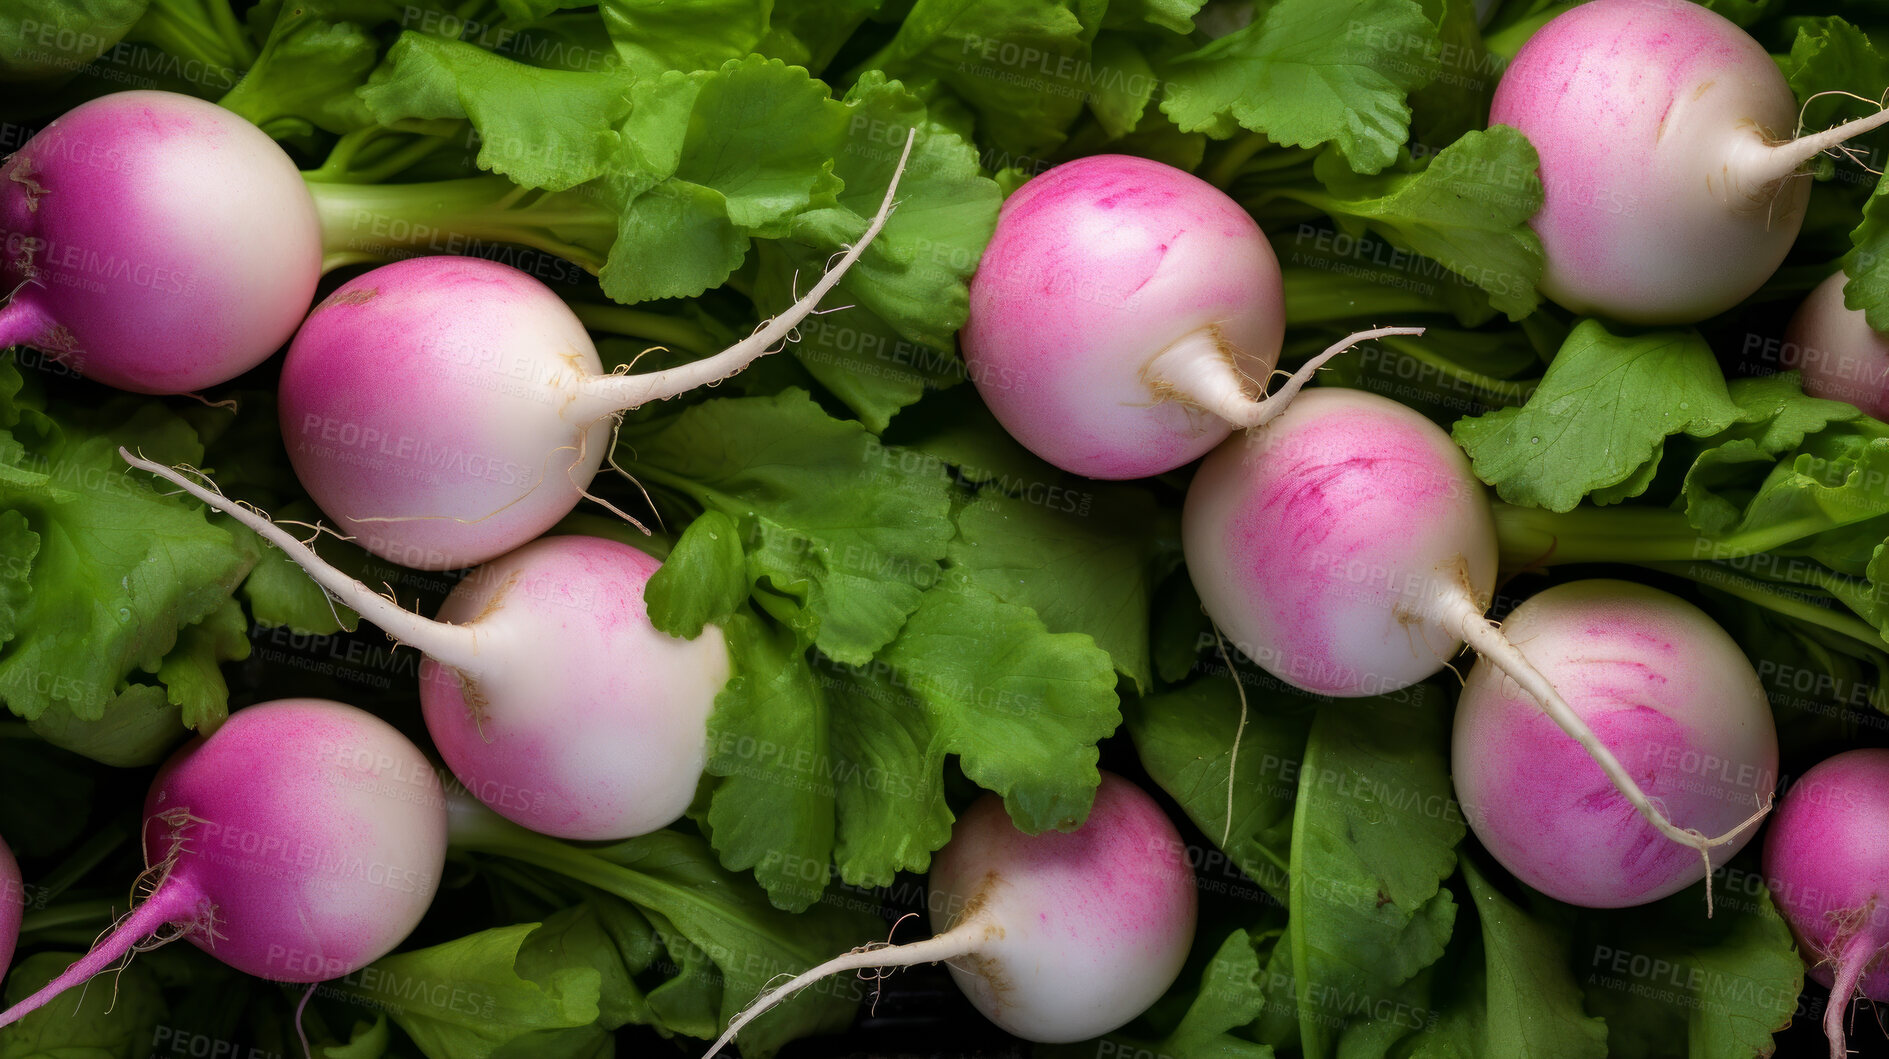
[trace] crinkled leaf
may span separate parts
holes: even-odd
[[[948,481],[929,460],[908,470],[899,452],[880,445],[859,423],[831,418],[802,391],[790,389],[772,397],[710,400],[672,417],[622,431],[622,463],[643,481],[688,495],[703,507],[727,513],[739,524],[751,582],[779,595],[801,637],[838,661],[862,665],[895,636],[927,586],[935,582],[953,528],[948,516]]]
[[[326,3],[285,4],[278,13],[256,61],[218,104],[239,114],[277,138],[306,134],[316,128],[342,134],[371,125],[375,117],[356,93],[380,61],[378,41],[365,27],[329,17]]]
[[[144,14],[151,0],[11,0],[0,7],[0,84],[55,82],[68,78],[111,49]]]
[[[84,720],[64,710],[50,710],[27,723],[34,733],[47,743],[113,767],[131,768],[155,764],[187,734],[179,706],[169,701],[166,687],[136,682],[125,686],[97,719]]]
[[[1229,861],[1282,905],[1288,900],[1289,860],[1299,768],[1313,716],[1312,699],[1280,694],[1255,681],[1247,688],[1247,722],[1234,757],[1234,736],[1240,725],[1241,700],[1234,680],[1215,677],[1144,699],[1126,712],[1127,727],[1141,761],[1155,783],[1168,793],[1209,840],[1219,845]],[[1229,825],[1229,785],[1232,814]]]
[[[948,553],[955,567],[967,573],[971,581],[1004,601],[1032,608],[1051,631],[1086,633],[1111,656],[1116,667],[1144,690],[1152,686],[1149,621],[1159,521],[1154,496],[1142,488],[1081,480],[1041,482],[1014,497],[990,489],[958,513],[958,534]]]
[[[1794,20],[1796,33],[1782,68],[1795,96],[1803,104],[1802,127],[1808,130],[1821,129],[1870,112],[1868,105],[1852,97],[1875,99],[1889,86],[1889,56],[1881,54],[1863,31],[1836,15]],[[1845,93],[1841,96],[1826,95],[1812,100],[1821,93]]]
[[[835,834],[835,759],[830,734],[837,726],[802,646],[789,630],[764,627],[750,616],[731,623],[730,640],[735,672],[718,696],[709,727],[710,753],[705,772],[720,779],[710,800],[707,822],[724,867],[737,871],[751,870],[777,906],[798,912],[812,905],[825,890]]]
[[[598,1018],[599,971],[591,967],[566,966],[528,981],[514,970],[521,948],[540,924],[530,923],[492,928],[431,947],[389,955],[338,980],[333,986],[367,1005],[386,1012],[430,1059],[486,1059],[507,1045],[539,1033],[589,1025]]]
[[[16,510],[37,540],[37,550],[26,556],[27,540],[16,520],[3,541],[16,561],[30,561],[31,595],[18,607],[12,637],[0,651],[0,693],[13,713],[32,720],[50,709],[64,709],[81,719],[98,719],[133,669],[155,671],[176,644],[179,631],[221,608],[257,558],[253,545],[208,522],[196,502],[156,491],[151,476],[130,470],[116,455],[121,443],[165,462],[200,462],[203,450],[191,428],[157,403],[126,397],[65,421],[27,407],[16,407],[17,425],[0,443],[0,507]]]
[[[201,621],[181,630],[175,648],[164,658],[155,675],[165,685],[168,703],[180,707],[182,724],[202,734],[211,734],[228,715],[228,687],[219,668],[221,663],[246,658],[250,652],[247,620],[240,605],[232,598]]]
[[[770,32],[756,50],[818,73],[825,68],[864,21],[884,5],[885,0],[773,0]]]
[[[1292,836],[1289,933],[1305,1055],[1310,1059],[1330,1056],[1340,1028],[1373,1023],[1368,1012],[1442,955],[1456,917],[1456,904],[1441,883],[1456,867],[1455,847],[1467,830],[1452,793],[1447,757],[1450,722],[1448,703],[1431,685],[1419,684],[1384,699],[1335,700],[1320,707],[1296,776],[1298,788]]]
[[[899,672],[917,703],[944,721],[947,746],[959,756],[965,776],[1003,797],[1012,820],[1025,832],[1076,828],[1085,818],[1099,779],[1097,742],[1113,732],[1121,721],[1110,658],[1086,635],[1049,632],[1031,609],[1004,602],[957,574],[947,574],[923,599],[896,640],[879,657]]]
[[[618,238],[600,275],[606,294],[627,304],[659,297],[693,297],[722,282],[745,259],[750,236],[780,237],[801,211],[832,206],[841,181],[833,174],[832,145],[839,142],[844,115],[823,84],[801,69],[755,56],[729,62],[716,71],[674,72],[632,84],[631,109],[607,184],[622,201]]]
[[[739,528],[733,518],[721,511],[708,511],[690,523],[646,587],[645,600],[651,622],[660,631],[687,638],[697,637],[705,625],[725,622],[747,598],[749,587]]]
[[[1791,1021],[1804,983],[1804,965],[1794,949],[1791,934],[1762,885],[1720,896],[1711,919],[1703,915],[1702,883],[1660,901],[1634,909],[1586,912],[1577,922],[1573,964],[1579,974],[1587,1011],[1606,1021],[1608,1054],[1619,1059],[1648,1059],[1678,1054],[1706,1057],[1768,1055],[1774,1049],[1772,1034]]]
[[[1477,475],[1511,503],[1563,512],[1573,509],[1584,496],[1629,480],[1660,455],[1666,437],[1680,433],[1706,437],[1724,429],[1740,418],[1709,345],[1695,330],[1663,330],[1617,336],[1600,321],[1589,319],[1576,326],[1527,404],[1457,421],[1452,435],[1471,457]]]
[[[1204,6],[1203,0],[1113,0],[1109,6],[1104,23],[1106,28],[1144,31],[1152,28],[1165,29],[1177,34],[1188,34],[1194,31],[1194,18]]]
[[[1109,77],[1126,76],[1093,63],[1089,50],[1107,6],[1103,0],[916,0],[892,41],[863,65],[914,84],[934,77],[966,101],[977,114],[980,137],[1005,152],[1040,158],[1063,141],[1066,129],[1079,114],[1086,96]]]
[[[631,76],[651,79],[671,70],[687,71],[711,69],[755,51],[769,29],[769,5],[745,0],[697,0],[680,4],[662,0],[603,0],[598,7],[618,54]]]
[[[956,744],[954,737],[965,721],[936,709],[927,709],[898,676],[878,666],[842,669],[831,675],[845,677],[828,686],[834,724],[831,737],[834,751],[847,765],[837,792],[838,825],[834,856],[842,880],[860,886],[891,886],[898,871],[923,872],[929,868],[931,855],[949,840],[954,817],[944,799],[943,760]]]
[[[135,963],[121,970],[109,983],[95,983],[95,988],[63,994],[59,1002],[45,1005],[0,1031],[0,1059],[136,1059],[151,1054],[151,1044],[168,1011],[152,973]],[[40,952],[19,960],[6,979],[5,1002],[11,1007],[62,973],[80,952]]]
[[[1516,321],[1531,313],[1541,300],[1537,289],[1544,269],[1541,243],[1527,223],[1543,202],[1537,153],[1520,131],[1499,124],[1485,131],[1470,131],[1441,151],[1422,170],[1359,177],[1329,152],[1318,160],[1317,173],[1326,186],[1326,193],[1282,192],[1327,211],[1350,235],[1373,231],[1397,247],[1435,261],[1486,293],[1492,306]]]
[[[479,133],[478,165],[529,187],[563,190],[599,177],[609,168],[621,145],[617,125],[630,113],[629,85],[621,70],[588,72],[542,69],[492,53],[474,45],[409,31],[400,37],[359,95],[376,119],[386,125],[406,119],[469,119]]]
[[[830,146],[835,173],[845,184],[834,208],[811,211],[795,219],[791,237],[778,245],[799,272],[798,281],[761,297],[761,310],[775,313],[791,302],[790,291],[805,289],[833,255],[856,242],[882,203],[910,131],[916,134],[899,186],[896,206],[881,232],[829,298],[829,304],[860,304],[904,339],[888,350],[876,347],[871,322],[840,318],[839,326],[862,328],[854,364],[864,373],[889,360],[895,366],[907,363],[935,372],[957,370],[954,338],[968,316],[968,283],[995,226],[1001,195],[995,182],[981,175],[976,147],[930,116],[919,99],[903,87],[871,71],[854,84],[843,101],[843,134]],[[846,352],[846,336],[834,336],[827,341]]]
[[[1411,93],[1412,141],[1432,152],[1487,124],[1490,103],[1505,62],[1488,52],[1476,19],[1481,6],[1473,0],[1421,0],[1427,18],[1437,26],[1439,74],[1433,81]]]
[[[1438,75],[1438,31],[1415,0],[1363,0],[1343,4],[1320,0],[1281,0],[1267,8],[1253,23],[1175,61],[1166,72],[1166,89],[1161,108],[1180,129],[1227,137],[1240,127],[1263,133],[1276,143],[1306,147],[1335,142],[1356,171],[1374,174],[1392,163],[1409,136],[1411,115],[1407,95]]]

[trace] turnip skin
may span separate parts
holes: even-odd
[[[1113,1030],[1153,1004],[1177,977],[1192,941],[1197,907],[1196,885],[1179,835],[1156,803],[1136,786],[1106,772],[1087,822],[1073,833],[1051,831],[1032,836],[1017,830],[996,795],[982,796],[954,826],[952,840],[938,854],[929,877],[932,927],[939,936],[986,922],[993,927],[968,959],[947,963],[954,980],[983,1014],[1012,1035],[1047,1044],[1085,1040]],[[1016,983],[1027,976],[1036,988],[1019,988]]]
[[[619,542],[590,536],[543,537],[486,564],[453,590],[436,620],[478,630],[482,659],[475,676],[433,660],[422,667],[421,703],[429,733],[456,777],[496,812],[535,831],[573,839],[617,839],[649,833],[676,821],[688,809],[706,763],[709,713],[732,669],[722,631],[711,625],[692,641],[669,636],[650,625],[643,597],[649,579],[661,565],[655,558]],[[493,706],[479,707],[468,701],[468,690]]]
[[[1091,477],[1125,479],[1160,473],[1194,460],[1227,436],[1229,424],[1181,400],[1156,400],[1145,371],[1154,356],[1191,336],[1217,346],[1238,376],[1264,383],[1278,360],[1284,325],[1283,293],[1277,256],[1251,216],[1211,184],[1162,162],[1122,155],[1096,155],[1059,165],[1026,183],[1003,204],[996,231],[970,284],[971,311],[961,339],[972,379],[995,416],[1018,441],[1056,466]]]
[[[829,975],[866,968],[901,967],[943,961],[974,1006],[1010,1034],[1039,1043],[1068,1043],[1105,1034],[1138,1016],[1173,984],[1192,944],[1199,898],[1181,837],[1151,797],[1120,777],[1105,771],[1086,822],[1072,832],[1051,831],[1032,836],[1018,832],[996,794],[982,796],[954,825],[952,837],[933,862],[928,899],[935,936],[897,946],[867,945],[829,961],[764,992],[732,1021],[704,1056],[715,1056],[748,1022],[806,986]]]
[[[418,569],[449,569],[486,561],[540,535],[573,509],[609,450],[612,421],[600,416],[587,423],[574,418],[582,383],[603,370],[594,344],[576,315],[549,287],[522,271],[487,260],[449,256],[414,258],[377,268],[341,286],[310,313],[284,360],[279,392],[280,427],[298,480],[340,529],[383,558]]]
[[[321,273],[322,239],[315,203],[293,161],[266,134],[237,115],[196,98],[160,91],[128,91],[89,100],[53,121],[0,165],[0,295],[12,294],[0,311],[0,347],[21,344],[47,350],[73,370],[108,386],[151,394],[191,392],[229,380],[260,363],[287,341],[308,309]]]
[[[1187,493],[1182,535],[1191,577],[1208,613],[1240,650],[1276,676],[1315,693],[1348,698],[1395,691],[1432,675],[1460,650],[1462,634],[1430,601],[1437,596],[1466,593],[1484,607],[1493,590],[1496,570],[1495,530],[1487,498],[1462,453],[1436,425],[1405,405],[1360,391],[1319,388],[1300,394],[1293,405],[1268,427],[1231,440],[1204,460]]]
[[[1784,339],[1782,366],[1801,370],[1803,391],[1811,396],[1848,403],[1879,420],[1889,417],[1889,337],[1869,326],[1864,311],[1845,308],[1843,300],[1844,274],[1837,272],[1813,289],[1793,316]]]
[[[1805,160],[1889,118],[1889,111],[1792,141],[1799,107],[1785,79],[1763,47],[1728,20],[1700,5],[1669,0],[1593,0],[1554,17],[1530,38],[1504,72],[1491,105],[1490,123],[1518,127],[1538,150],[1545,202],[1531,222],[1547,256],[1541,291],[1570,311],[1644,324],[1691,323],[1730,309],[1760,287],[1780,265],[1802,226],[1810,182],[1792,177]]]
[[[1733,833],[1708,852],[1715,867],[1737,853],[1755,832],[1738,826],[1769,801],[1777,776],[1777,733],[1761,683],[1735,641],[1694,606],[1659,590],[1628,582],[1599,579],[1561,584],[1533,596],[1512,613],[1502,628],[1677,824],[1705,834]],[[1581,748],[1573,744],[1514,682],[1480,660],[1470,671],[1458,703],[1452,746],[1453,779],[1466,817],[1484,846],[1519,879],[1557,899],[1590,908],[1629,907],[1666,897],[1704,878],[1706,866],[1698,851],[1664,841]]]
[[[238,971],[275,981],[311,983],[350,974],[390,951],[418,924],[438,887],[447,845],[447,812],[438,777],[419,749],[383,720],[354,707],[326,699],[284,699],[236,710],[212,737],[190,741],[160,767],[144,804],[148,894],[85,956],[45,987],[0,1015],[5,1026],[122,959],[133,947],[166,927]]]
[[[1812,978],[1833,989],[1823,1022],[1834,1059],[1847,1054],[1843,1020],[1858,992],[1872,1001],[1889,1001],[1889,962],[1882,957],[1889,944],[1889,749],[1870,748],[1843,752],[1814,765],[1789,787],[1769,828],[1764,848],[1764,872],[1774,901],[1794,933]]]

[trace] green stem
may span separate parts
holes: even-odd
[[[129,831],[120,823],[112,823],[92,836],[53,870],[37,881],[34,903],[44,905],[91,872],[129,838]]]
[[[47,931],[76,925],[107,924],[113,921],[122,904],[109,900],[94,900],[60,905],[52,908],[30,911],[21,919],[20,932],[23,937],[30,933]]]
[[[649,875],[621,867],[580,848],[518,826],[460,793],[449,798],[449,844],[456,850],[502,856],[538,867],[603,890],[642,907],[659,907],[679,902],[697,904],[713,915],[724,914],[705,896],[688,887],[669,885]]]
[[[464,254],[481,243],[514,244],[538,249],[571,261],[594,275],[601,269],[616,233],[616,213],[576,191],[551,193],[518,187],[501,177],[487,176],[425,183],[370,185],[309,180],[323,228],[325,270],[354,263],[387,261],[413,253]]]
[[[571,308],[588,329],[616,334],[658,343],[682,352],[705,356],[717,351],[721,345],[705,329],[683,318],[610,304],[572,302]]]
[[[1710,537],[1692,527],[1681,511],[1628,505],[1608,508],[1580,507],[1565,514],[1499,503],[1493,504],[1502,565],[1515,568],[1585,562],[1621,562],[1641,565],[1739,558],[1772,550],[1831,528],[1826,519],[1803,518],[1740,534]]]
[[[1710,564],[1674,562],[1642,564],[1650,568],[1685,578],[1798,621],[1838,633],[1878,651],[1889,650],[1889,646],[1876,629],[1861,619],[1838,612],[1792,593],[1779,592],[1769,583]]]
[[[1271,141],[1261,133],[1247,132],[1243,137],[1230,143],[1210,169],[1202,175],[1210,183],[1224,190],[1238,175],[1247,162],[1256,155],[1272,146]]]
[[[1282,269],[1286,318],[1294,328],[1359,319],[1401,320],[1416,314],[1432,314],[1442,310],[1433,296],[1420,290],[1387,284],[1318,268],[1289,266]]]
[[[1501,379],[1468,369],[1437,354],[1432,345],[1426,345],[1423,341],[1397,336],[1390,336],[1379,340],[1381,344],[1432,368],[1488,399],[1484,403],[1508,405],[1522,404],[1532,394],[1539,380],[1511,380]]]

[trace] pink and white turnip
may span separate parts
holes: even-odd
[[[1672,842],[1703,851],[1732,841],[1679,826],[1642,792],[1636,778],[1504,632],[1485,616],[1495,584],[1497,547],[1490,503],[1468,460],[1443,430],[1411,407],[1356,389],[1320,388],[1303,393],[1270,426],[1229,440],[1205,459],[1190,485],[1183,512],[1182,537],[1187,567],[1207,613],[1245,655],[1282,680],[1315,693],[1350,698],[1391,693],[1439,672],[1467,643],[1487,662],[1518,682],[1570,751],[1590,756],[1621,796]]]
[[[747,1023],[782,1000],[821,978],[848,971],[946,962],[956,983],[979,1010],[1010,1034],[1035,1042],[1058,1043],[1088,1039],[1115,1029],[1146,1010],[1175,981],[1192,942],[1197,908],[1195,881],[1179,835],[1154,800],[1119,776],[1104,772],[1088,819],[1075,831],[1026,835],[1015,828],[997,795],[984,795],[957,821],[929,876],[932,939],[896,946],[870,945],[829,961],[767,991],[732,1021],[706,1055],[713,1056]]]
[[[1597,579],[1560,584],[1526,600],[1502,627],[1651,799],[1671,818],[1700,833],[1731,832],[1732,839],[1708,850],[1712,865],[1724,863],[1750,840],[1752,813],[1768,804],[1777,780],[1777,736],[1767,698],[1753,668],[1733,639],[1696,607],[1668,593],[1631,582]],[[1494,856],[1518,878],[1552,897],[1586,907],[1625,907],[1657,900],[1704,878],[1708,866],[1698,854],[1663,839],[1583,747],[1572,742],[1503,669],[1477,661],[1458,700],[1451,760],[1457,794],[1472,829]]]
[[[236,710],[214,736],[189,742],[161,767],[146,798],[143,840],[148,864],[141,901],[84,956],[49,984],[0,1015],[0,1027],[11,1023],[108,967],[154,937],[182,938],[242,972],[279,982],[316,982],[348,974],[387,953],[417,925],[438,887],[447,845],[447,812],[437,775],[420,750],[385,721],[352,706],[319,699],[284,699]]]
[[[1725,18],[1698,4],[1668,0],[1593,0],[1558,15],[1533,34],[1502,73],[1488,120],[1521,129],[1538,152],[1545,202],[1531,222],[1547,257],[1542,292],[1570,311],[1647,324],[1694,322],[1731,308],[1760,287],[1780,265],[1802,225],[1810,184],[1798,171],[1805,161],[1889,119],[1889,110],[1793,140],[1799,106],[1777,64],[1760,44]]]
[[[1803,391],[1812,396],[1849,403],[1876,419],[1889,418],[1889,337],[1869,326],[1864,311],[1845,308],[1843,293],[1846,276],[1839,271],[1814,288],[1792,317],[1784,340],[1782,366],[1801,370]]]
[[[1358,334],[1317,356],[1270,399],[1263,392],[1280,355],[1285,317],[1280,265],[1262,230],[1236,202],[1207,182],[1164,163],[1126,155],[1096,155],[1064,163],[1027,182],[1004,203],[995,232],[970,284],[970,314],[960,337],[969,375],[994,415],[1021,444],[1061,469],[1097,478],[1128,479],[1163,473],[1199,458],[1237,427],[1256,427],[1282,411],[1317,366],[1358,341],[1383,335],[1421,333],[1415,329],[1386,329]]]
[[[1790,925],[1814,979],[1832,988],[1823,1020],[1832,1059],[1843,1059],[1847,1050],[1842,1018],[1858,994],[1876,1002],[1889,1001],[1889,896],[1889,749],[1871,748],[1842,752],[1810,768],[1788,789],[1770,826],[1764,848],[1764,874],[1777,907]]]
[[[617,540],[578,535],[544,537],[479,566],[453,589],[434,621],[413,614],[341,572],[269,520],[169,468],[120,451],[128,463],[164,478],[245,524],[298,562],[324,590],[430,660],[421,671],[420,701],[428,732],[454,775],[494,811],[532,830],[572,839],[621,839],[657,830],[679,818],[691,802],[707,758],[707,718],[731,668],[721,631],[712,626],[690,641],[655,630],[647,616],[643,592],[659,561]]]

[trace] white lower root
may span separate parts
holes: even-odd
[[[1765,798],[1753,814],[1722,835],[1710,837],[1695,829],[1680,827],[1647,795],[1613,753],[1548,680],[1479,608],[1466,592],[1452,592],[1441,601],[1443,624],[1454,631],[1465,643],[1521,687],[1565,733],[1577,742],[1601,768],[1614,787],[1661,835],[1674,842],[1697,850],[1704,862],[1708,919],[1713,913],[1711,850],[1735,841],[1770,811],[1775,798]]]
[[[899,945],[876,942],[857,948],[795,976],[783,984],[766,989],[746,1008],[732,1018],[721,1036],[713,1042],[703,1058],[710,1059],[735,1039],[738,1032],[758,1017],[816,981],[842,972],[871,969],[883,972],[887,969],[947,961],[974,952],[983,935],[981,921],[973,919],[961,922],[947,932],[922,941]]]

